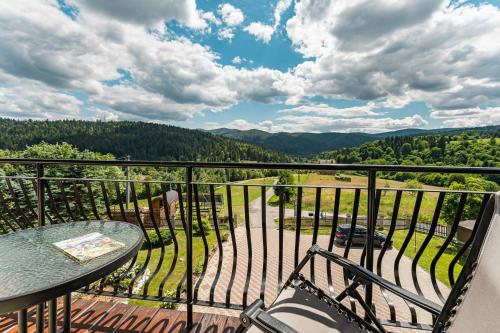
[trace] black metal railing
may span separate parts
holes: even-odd
[[[257,298],[271,302],[289,273],[296,267],[301,257],[312,244],[319,244],[331,251],[336,251],[402,286],[434,300],[444,302],[449,289],[454,283],[474,234],[461,242],[457,241],[459,225],[470,198],[480,197],[476,219],[480,218],[491,193],[434,189],[385,188],[377,186],[377,173],[400,172],[426,172],[500,175],[500,168],[355,165],[175,162],[0,159],[1,166],[24,166],[22,172],[0,178],[0,232],[5,233],[41,225],[93,219],[120,220],[137,224],[144,231],[145,243],[139,254],[124,268],[80,291],[87,293],[129,298],[138,301],[155,301],[187,305],[188,322],[192,322],[193,305],[198,305],[241,310]],[[212,169],[225,168],[291,170],[310,172],[329,170],[363,173],[367,178],[366,185],[360,186],[290,185],[201,182],[193,179],[195,171],[203,168]],[[117,166],[128,167],[182,168],[186,172],[184,178],[176,181],[109,179],[47,176],[45,170],[60,166],[76,168]],[[366,287],[365,301],[377,310],[377,315],[384,324],[428,329],[433,321],[410,304],[391,298],[385,290]],[[350,282],[348,276],[328,262],[323,263],[310,261],[309,278],[333,295]],[[337,226],[347,223],[352,231],[363,225],[367,231],[361,244],[354,232],[350,232],[343,246],[338,245]],[[294,188],[295,200],[289,203],[281,193],[271,205],[268,199],[273,187]],[[452,218],[446,226],[442,226],[442,210],[447,198],[458,196]],[[166,194],[170,189],[177,192],[176,204],[172,204]],[[384,234],[387,239],[376,247],[377,234]],[[347,305],[356,310],[356,300],[348,298]]]

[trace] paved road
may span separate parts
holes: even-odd
[[[198,299],[209,300],[211,287],[215,284],[214,295],[214,300],[218,302],[226,302],[227,290],[230,290],[230,299],[232,303],[241,303],[247,281],[248,265],[248,259],[251,253],[251,267],[248,282],[248,303],[259,297],[263,285],[266,305],[271,304],[277,294],[278,287],[279,233],[273,220],[278,216],[278,208],[266,206],[267,219],[266,228],[262,229],[260,197],[250,203],[250,211],[251,233],[247,235],[244,227],[240,226],[236,231],[236,264],[233,280],[232,277],[234,252],[232,239],[223,244],[222,267],[218,280],[214,282],[217,272],[217,265],[220,255],[219,251],[215,251],[210,260],[207,271],[198,292]],[[295,238],[295,232],[284,230],[283,280],[285,280],[294,268]],[[411,259],[403,256],[400,262],[400,279],[403,287],[415,292],[411,270]],[[417,276],[424,295],[435,302],[440,303],[432,286],[429,274],[418,266]],[[386,252],[382,265],[382,275],[391,281],[395,282],[394,271],[394,264],[398,251],[393,249]],[[379,288],[374,289],[374,303],[379,317],[390,318],[388,305]],[[328,290],[326,263],[319,258],[315,265],[316,283],[325,290]],[[409,321],[410,317],[409,307],[401,300],[396,297],[392,296],[398,320]],[[340,292],[344,286],[342,270],[338,267],[332,266],[333,284],[334,293]],[[303,257],[312,242],[312,235],[301,235],[299,250],[299,257]],[[205,307],[196,307],[196,311],[207,312],[223,312],[229,315],[238,315],[238,311],[223,310]],[[264,263],[264,245],[263,236],[264,232],[267,237],[267,260],[266,267],[267,271],[265,283],[262,284]],[[362,249],[351,249],[348,255],[349,259],[359,263]],[[431,323],[431,317],[426,313],[417,309],[418,322]],[[318,244],[323,247],[328,247],[329,236],[318,235]],[[344,256],[345,248],[335,245],[334,252]],[[439,282],[440,290],[446,295],[450,290]],[[268,200],[272,194],[272,188],[265,194]],[[286,215],[293,216],[293,210],[288,209]],[[380,253],[376,249],[375,254],[375,263]],[[308,273],[311,267],[305,267],[304,272]],[[408,330],[393,330],[392,331],[408,332]]]

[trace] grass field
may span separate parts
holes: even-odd
[[[299,177],[295,176],[297,184],[312,186],[341,186],[346,187],[367,186],[367,177],[361,176],[347,175],[351,178],[351,182],[342,181],[336,180],[334,176],[329,175],[309,174],[303,174]],[[426,192],[424,195],[419,215],[419,222],[430,222],[432,218],[438,197],[438,193]],[[379,215],[386,217],[392,216],[392,214],[396,192],[391,190],[382,192],[379,210]],[[342,189],[340,199],[340,215],[348,214],[352,215],[355,190],[351,189]],[[415,193],[409,192],[404,192],[401,201],[399,213],[399,218],[411,217],[416,197]],[[321,211],[332,212],[334,204],[335,189],[329,188],[323,188],[321,194]],[[302,198],[302,211],[314,211],[315,205],[316,189],[310,189],[304,188]],[[382,188],[406,188],[406,183],[391,180],[377,179],[377,187]],[[360,194],[359,209],[358,214],[366,217],[367,205],[367,190],[361,190]],[[278,205],[278,198],[274,195],[269,201],[269,205]],[[423,185],[423,189],[431,189],[435,190],[440,188],[432,186]],[[289,203],[286,207],[293,208],[294,203]],[[439,222],[445,224],[444,220]]]
[[[174,293],[186,269],[186,238],[183,232],[178,231],[177,236],[179,247],[178,257],[175,269],[169,279],[165,284],[163,291],[164,296],[170,291]],[[159,287],[163,279],[168,272],[174,256],[174,246],[173,243],[165,247],[165,252],[163,262],[157,275],[154,277],[149,286],[148,295],[158,295]],[[193,236],[193,268],[203,265],[204,253],[204,248],[201,236]],[[148,267],[152,273],[158,265],[160,259],[161,249],[156,247],[152,251]],[[152,307],[159,307],[161,302],[137,300],[130,299],[129,304]],[[211,250],[216,247],[217,241],[215,232],[211,231],[207,238],[208,248]],[[140,250],[137,261],[139,263],[144,263],[147,257],[148,250]],[[229,231],[222,231],[223,235]]]
[[[244,211],[244,203],[243,186],[237,186],[240,185],[254,185],[259,184],[270,185],[274,183],[276,178],[272,177],[265,178],[260,178],[243,181],[231,184],[231,194],[233,210],[233,213],[243,217]],[[249,203],[250,202],[260,197],[261,192],[261,188],[257,186],[248,186]],[[216,189],[216,194],[223,194],[224,200],[223,213],[227,215],[227,191],[225,185]]]
[[[163,288],[164,293],[175,291],[186,269],[186,239],[183,231],[178,230],[177,235],[179,246],[178,260],[173,273]],[[148,289],[148,294],[153,295],[157,295],[159,291],[159,287],[163,279],[168,272],[174,256],[174,245],[171,244],[165,247],[165,252],[163,262],[158,273],[151,282]],[[233,213],[243,216],[244,212],[244,205],[243,186],[231,186],[232,195]],[[201,236],[193,236],[193,268],[200,267],[203,263],[204,255],[204,248]],[[158,265],[161,255],[160,247],[152,250],[148,267],[153,273]],[[237,184],[274,184],[274,178],[261,178],[240,182]],[[160,306],[160,302],[137,300],[130,300],[129,303],[135,305],[152,307],[156,307]],[[216,233],[212,230],[207,237],[208,246],[210,250],[214,249],[217,245]],[[227,214],[227,198],[226,187],[223,186],[216,189],[216,193],[224,195],[224,205],[222,209],[222,214]],[[249,186],[249,202],[260,196],[260,187]],[[144,263],[147,257],[147,250],[141,250],[138,257],[138,263]],[[138,204],[147,207],[147,200],[141,200]],[[228,230],[220,231],[227,236]]]
[[[437,263],[436,270],[436,278],[448,286],[450,286],[448,275],[448,268],[450,263],[455,256],[459,248],[452,244],[450,244]],[[433,237],[420,258],[418,263],[422,268],[428,272],[430,272],[430,266],[432,261],[444,242],[444,238],[437,237]],[[416,232],[405,251],[404,255],[412,259],[414,258],[422,243],[426,236],[426,233]],[[393,236],[393,245],[396,249],[400,249],[407,235],[407,230],[396,230]],[[457,278],[462,268],[463,260],[459,260],[454,268],[454,277]]]

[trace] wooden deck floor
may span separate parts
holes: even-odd
[[[72,308],[72,332],[78,333],[89,332],[143,333],[170,333],[185,332],[186,324],[186,313],[181,311],[138,307],[120,303],[84,300],[73,301]],[[240,331],[238,318],[219,315],[194,313],[195,327],[189,332],[204,333],[235,333]],[[17,332],[17,313],[12,313],[0,317],[0,332],[13,333]],[[34,332],[36,312],[34,308],[29,313],[28,323],[30,332]],[[58,314],[59,325],[62,325],[62,313]]]

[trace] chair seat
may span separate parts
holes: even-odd
[[[296,330],[298,333],[346,333],[357,332],[355,333],[366,332],[355,322],[349,322],[345,315],[339,313],[336,308],[330,307],[315,296],[302,289],[289,287],[283,290],[267,312],[270,315]],[[246,331],[249,333],[258,333],[262,332],[259,328],[252,326]]]

